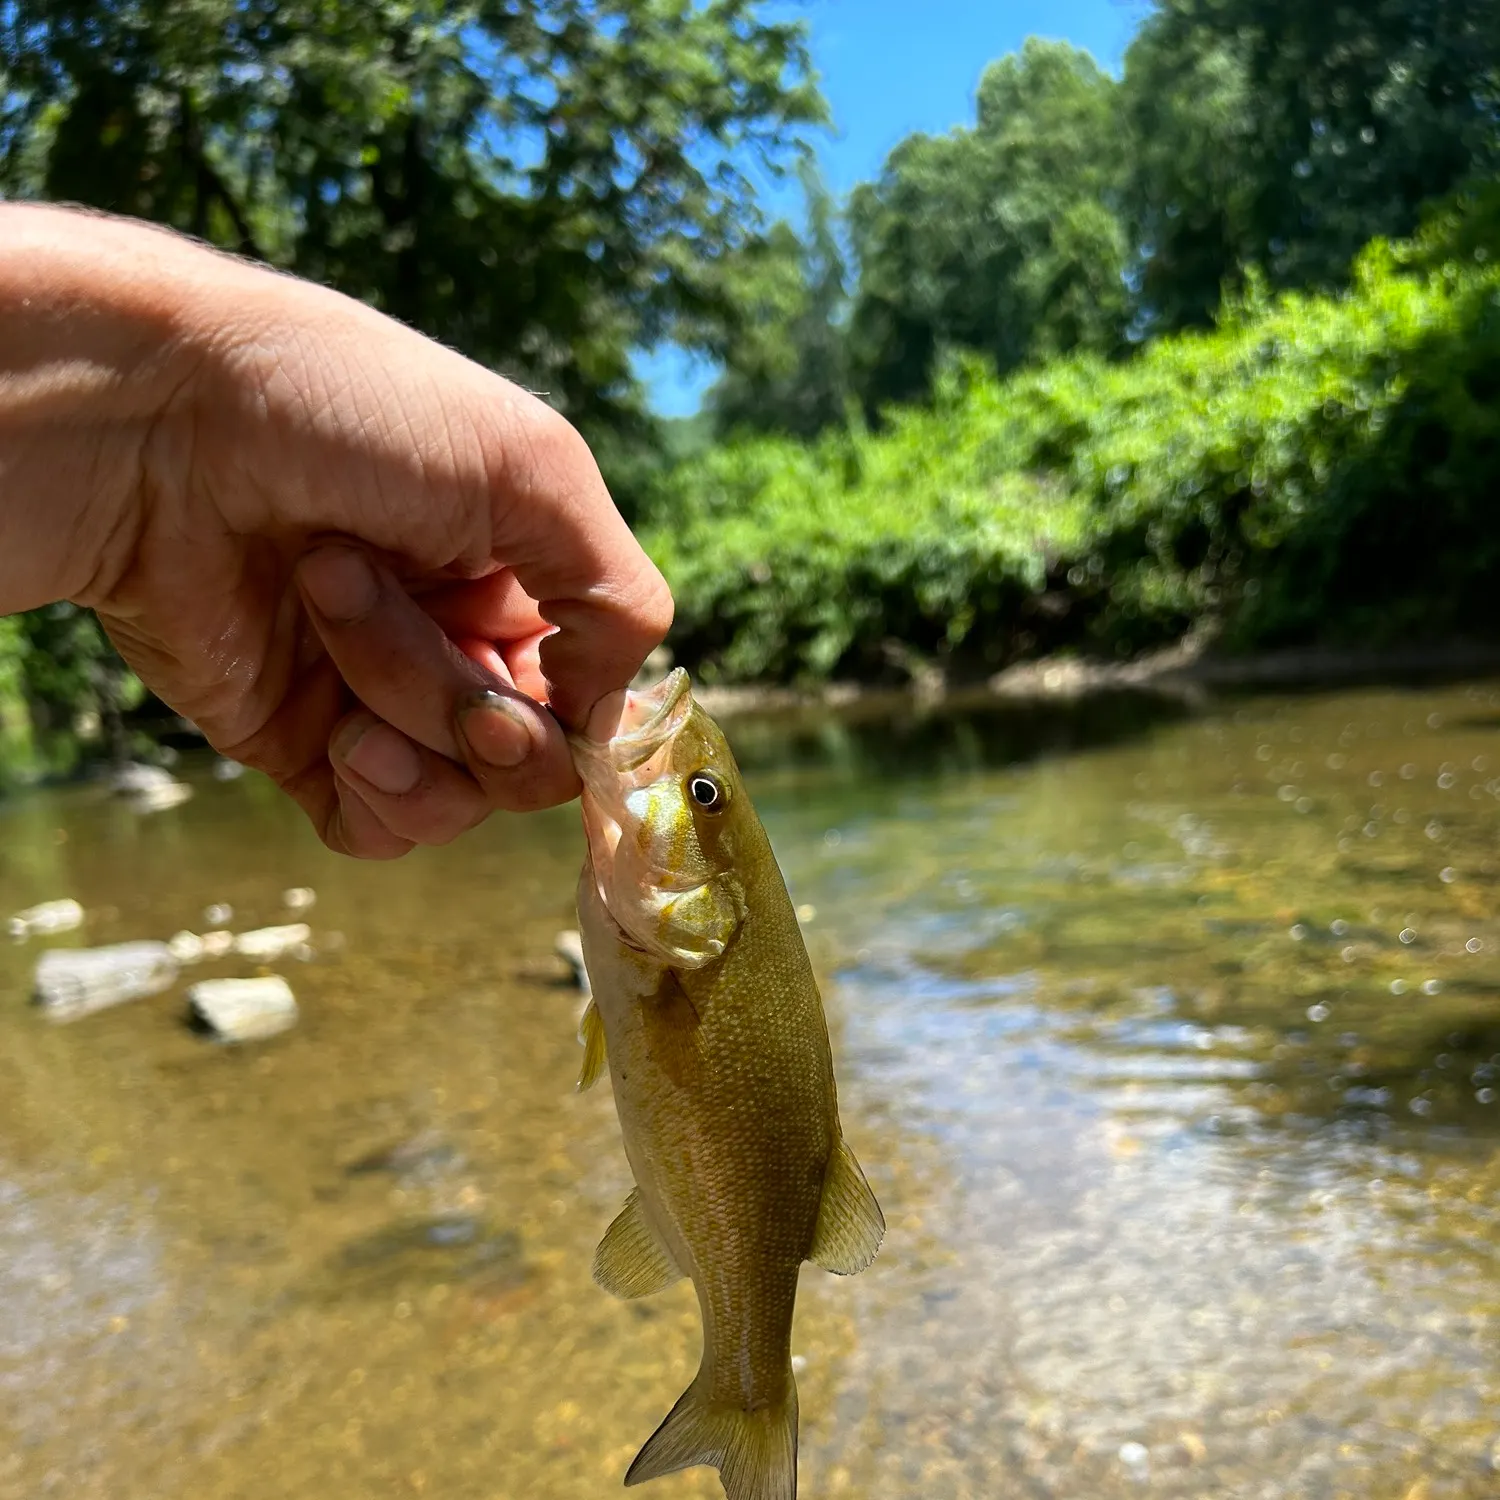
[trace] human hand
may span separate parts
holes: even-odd
[[[378,859],[453,838],[497,807],[527,811],[573,797],[578,786],[558,719],[581,723],[595,700],[629,681],[671,620],[668,591],[615,510],[584,441],[559,415],[511,384],[346,297],[206,252],[155,230],[81,215],[0,208],[0,326],[19,330],[0,362],[0,452],[0,519],[12,561],[47,519],[67,548],[35,544],[38,567],[59,574],[52,588],[27,579],[21,603],[7,603],[6,560],[0,558],[0,610],[64,596],[90,606],[140,678],[225,754],[267,773],[299,802],[331,848]],[[63,316],[103,281],[117,292],[92,331]],[[30,278],[29,321],[5,301],[17,278]],[[71,372],[82,401],[58,399],[58,368]],[[35,242],[17,269],[17,224]],[[7,507],[19,481],[32,501]],[[91,386],[78,369],[117,376]]]

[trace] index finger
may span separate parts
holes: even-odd
[[[567,724],[581,725],[598,698],[627,685],[670,628],[674,608],[667,584],[627,526],[613,502],[588,445],[570,423],[533,397],[517,411],[523,431],[512,435],[494,542],[495,556],[504,560],[555,632],[542,642],[541,659],[553,711]]]
[[[246,288],[220,363],[208,366],[229,377],[204,386],[204,450],[245,454],[247,427],[273,422],[254,451],[271,455],[252,483],[225,483],[216,494],[230,532],[244,536],[279,530],[290,553],[299,554],[323,535],[351,537],[397,564],[408,583],[479,578],[506,565],[557,630],[542,655],[556,715],[580,723],[596,699],[626,684],[670,626],[672,610],[667,586],[621,518],[584,438],[559,413],[509,380],[367,307],[327,289],[236,267],[230,273]]]

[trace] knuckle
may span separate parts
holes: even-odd
[[[538,475],[553,480],[560,478],[570,481],[602,484],[592,450],[576,427],[552,407],[538,401],[527,410],[527,438]]]
[[[644,634],[651,639],[653,646],[665,638],[669,632],[675,616],[675,602],[664,576],[648,559],[643,569],[636,611]]]

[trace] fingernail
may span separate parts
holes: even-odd
[[[335,753],[343,763],[376,790],[387,795],[404,795],[415,789],[422,777],[422,761],[415,747],[399,732],[382,723],[363,725],[355,723],[340,733],[335,742]]]
[[[312,603],[321,614],[331,621],[342,623],[352,622],[369,613],[378,599],[378,581],[368,559],[361,553],[349,547],[327,546],[312,551],[301,560],[297,573]]]
[[[535,744],[532,729],[524,710],[512,701],[497,693],[485,692],[475,696],[459,713],[460,732],[477,758],[487,764],[504,769],[516,768],[531,754]]]

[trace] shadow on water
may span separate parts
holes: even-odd
[[[735,721],[731,734],[789,880],[828,999],[846,1127],[884,1204],[891,1234],[875,1267],[852,1281],[806,1271],[797,1324],[804,1494],[966,1500],[1294,1495],[1478,1500],[1500,1480],[1500,687],[1479,683],[1174,701],[1134,692],[1060,704]],[[302,1007],[297,1029],[256,1049],[216,1049],[185,1029],[181,989],[55,1028],[22,1003],[37,944],[0,949],[0,1500],[189,1493],[211,1500],[346,1493],[577,1500],[609,1492],[694,1370],[699,1316],[688,1288],[621,1305],[590,1283],[592,1248],[629,1186],[607,1089],[575,1094],[577,1003],[551,946],[569,911],[581,849],[574,810],[510,821],[388,867],[329,857],[265,784],[196,778],[192,803],[145,820],[85,789],[48,792],[0,811],[0,913],[61,894],[84,902],[89,944],[202,930],[208,903],[232,906],[235,929],[284,920],[283,889],[313,886],[313,962],[285,967]],[[659,1482],[662,1500],[720,1495],[703,1471]]]
[[[894,719],[887,704],[837,713],[806,712],[768,717],[748,717],[733,724],[735,753],[747,775],[761,769],[813,768],[822,773],[908,781],[1021,763],[1134,739],[1187,716],[1189,709],[1174,695],[1124,689],[1075,699],[996,700],[941,702],[925,707],[914,705]]]

